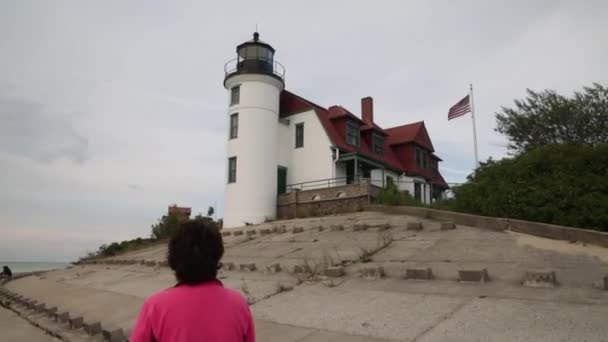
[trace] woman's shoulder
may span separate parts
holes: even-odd
[[[210,282],[196,285],[176,285],[158,292],[150,296],[146,301],[149,304],[159,304],[165,302],[174,300],[178,298],[193,298],[190,296],[209,296],[217,300],[223,299],[225,301],[247,305],[247,300],[239,291],[224,287],[222,283],[219,281]]]

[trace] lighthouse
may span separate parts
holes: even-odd
[[[226,117],[228,128],[227,136],[226,181],[223,225],[227,228],[259,223],[276,217],[277,193],[277,174],[279,109],[280,95],[285,86],[284,79],[285,69],[274,58],[275,51],[272,46],[260,40],[259,33],[255,32],[252,39],[236,46],[237,57],[225,63],[224,87],[228,92],[228,109]]]

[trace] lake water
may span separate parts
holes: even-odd
[[[13,273],[17,273],[39,271],[54,269],[67,267],[68,263],[50,262],[4,262],[0,261],[0,273],[1,271],[1,267],[6,265],[10,268]]]

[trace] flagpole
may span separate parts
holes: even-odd
[[[470,84],[470,95],[471,109],[471,113],[473,129],[474,148],[475,162],[475,168],[477,168],[479,164],[478,155],[477,137],[476,130],[476,126],[475,113],[473,97],[473,86],[474,85]]]

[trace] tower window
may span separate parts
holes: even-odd
[[[235,114],[230,115],[230,133],[229,137],[230,139],[234,139],[238,137],[238,113],[233,113]]]
[[[236,182],[237,170],[237,157],[230,157],[228,160],[228,183],[234,183]]]
[[[347,121],[347,143],[354,146],[359,147],[360,133],[359,129],[359,125],[353,121],[348,120],[350,121]]]
[[[304,123],[300,123],[295,125],[295,148],[300,148],[304,146]]]
[[[384,153],[384,138],[381,134],[373,133],[373,152],[379,155],[383,155]]]
[[[240,84],[239,86],[235,86],[231,88],[231,94],[230,105],[234,105],[239,104],[240,98]]]

